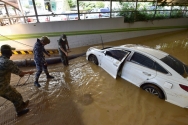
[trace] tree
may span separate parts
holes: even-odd
[[[95,3],[91,2],[81,2],[83,1],[79,2],[79,6],[80,6],[85,10],[89,10],[87,11],[93,10],[91,9],[96,7]]]
[[[102,2],[96,2],[96,7],[99,8],[104,8],[105,6],[106,5]]]
[[[76,0],[68,0],[68,3],[70,7],[76,7],[77,3],[76,4]]]

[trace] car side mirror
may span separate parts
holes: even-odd
[[[106,56],[106,51],[104,51],[104,55]]]

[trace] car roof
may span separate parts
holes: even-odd
[[[135,44],[128,44],[120,46],[134,51],[135,51],[143,53],[146,53],[155,57],[159,59],[161,59],[169,55],[169,54],[166,53],[162,51],[155,49],[152,48],[147,46]]]
[[[111,11],[107,8],[100,8],[100,12],[109,12]]]

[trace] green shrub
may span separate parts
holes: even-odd
[[[171,16],[169,17],[174,18],[182,18],[183,16],[183,12],[180,10],[176,10],[178,11],[173,11],[171,12]]]

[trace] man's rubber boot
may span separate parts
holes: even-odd
[[[29,112],[29,109],[25,107],[27,107],[29,103],[29,100],[28,100],[24,102],[23,102],[22,106],[22,110],[17,112],[17,115],[18,117],[23,115]]]
[[[36,81],[35,80],[34,85],[37,87],[41,87],[41,85]]]
[[[47,75],[47,79],[50,79],[55,78],[53,76],[49,75]]]
[[[17,113],[18,118],[19,117],[29,112],[30,110],[27,108],[22,110],[18,112]]]
[[[29,103],[29,100],[28,100],[24,102],[23,105],[23,109],[27,107]]]

